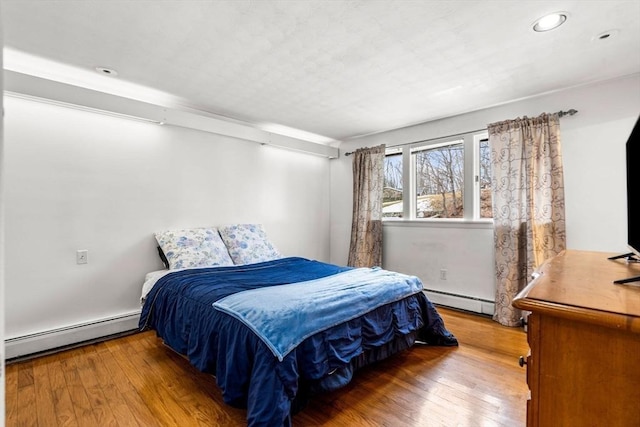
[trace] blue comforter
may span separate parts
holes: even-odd
[[[392,303],[421,291],[423,286],[419,278],[376,268],[359,268],[318,279],[272,287],[266,287],[238,293],[226,297],[214,303],[213,307],[238,319],[258,335],[272,351],[281,362],[285,355],[307,338],[314,334],[363,315],[381,306]]]
[[[309,390],[330,390],[341,387],[350,381],[353,369],[380,359],[411,346],[418,339],[432,345],[457,345],[456,340],[446,329],[434,307],[420,291],[374,309],[361,316],[348,320],[309,336],[279,360],[265,343],[248,327],[237,319],[212,307],[215,302],[239,292],[292,283],[311,281],[349,271],[351,267],[344,267],[296,257],[292,257],[250,265],[193,269],[172,272],[159,279],[145,298],[140,321],[141,330],[152,329],[174,350],[185,355],[196,368],[215,375],[226,403],[247,409],[248,426],[287,426],[291,423],[292,403]]]

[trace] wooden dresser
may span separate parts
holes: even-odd
[[[514,299],[513,306],[531,313],[527,318],[527,334],[530,351],[528,356],[521,358],[521,364],[526,363],[527,379],[532,398],[527,402],[527,426],[558,427],[640,427],[640,283],[622,285],[612,284],[614,280],[640,275],[640,264],[631,264],[623,260],[607,260],[614,254],[568,250],[548,261],[537,271],[539,275]]]

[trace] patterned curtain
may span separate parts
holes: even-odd
[[[512,306],[513,299],[528,283],[534,270],[546,260],[556,255],[566,248],[564,187],[559,122],[558,114],[543,114],[536,118],[520,118],[488,125],[489,142],[491,149],[495,262],[497,284],[494,319],[505,326],[517,326],[522,313]]]
[[[382,207],[384,172],[385,144],[376,147],[359,149],[355,151],[353,161],[353,209],[351,238],[348,262],[348,266],[361,267],[382,266]]]

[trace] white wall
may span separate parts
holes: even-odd
[[[351,158],[341,154],[361,147],[382,144],[392,145],[439,137],[484,128],[491,122],[574,108],[580,112],[576,115],[561,118],[561,129],[566,198],[567,244],[569,249],[615,252],[626,252],[625,142],[640,112],[640,74],[628,77],[562,91],[433,122],[347,141],[340,146],[341,157],[331,164],[331,262],[346,263],[348,252],[352,202]],[[422,223],[398,224],[388,222],[384,226],[383,267],[418,275],[425,283],[425,287],[443,292],[458,293],[481,299],[493,299],[495,284],[493,268],[493,230],[480,224],[471,225],[439,227]],[[439,269],[448,269],[447,281],[440,280]],[[479,303],[465,308],[483,311],[487,308]]]
[[[0,116],[0,309],[2,309],[2,313],[0,313],[0,427],[4,427],[5,423],[5,360],[4,337],[4,309],[5,305],[4,296],[4,236],[4,146],[4,119]],[[3,90],[3,76],[0,74],[0,94]],[[0,47],[3,47],[3,34],[0,28]],[[3,56],[0,54],[0,69],[2,69],[3,61]],[[3,111],[3,102],[0,98],[0,111]],[[0,9],[0,24],[2,21],[2,15]]]
[[[10,342],[42,333],[128,316],[137,322],[140,292],[145,273],[162,268],[157,254],[153,231],[170,228],[208,226],[246,222],[262,222],[272,240],[283,254],[329,261],[330,171],[328,159],[179,127],[159,125],[112,117],[14,97],[5,97],[6,261],[6,339]],[[88,265],[76,265],[77,249],[88,249]],[[64,343],[58,339],[46,346]],[[37,348],[27,346],[30,353]]]

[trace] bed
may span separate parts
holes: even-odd
[[[247,425],[252,426],[290,426],[292,417],[314,393],[333,391],[349,383],[356,370],[406,349],[418,342],[429,345],[456,346],[457,340],[446,328],[440,315],[422,291],[422,284],[417,277],[377,268],[356,268],[336,265],[300,257],[283,257],[268,240],[261,225],[231,225],[231,232],[226,228],[199,230],[200,236],[184,238],[185,230],[170,232],[174,247],[156,232],[160,253],[165,259],[168,269],[148,274],[142,289],[140,330],[153,330],[170,348],[187,357],[191,364],[200,371],[214,375],[226,404],[247,409]],[[180,245],[193,253],[186,257],[180,255]],[[201,256],[205,252],[205,261],[194,261],[193,255]]]

